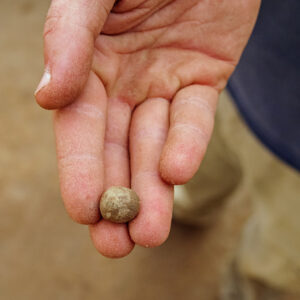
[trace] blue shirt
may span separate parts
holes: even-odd
[[[266,146],[287,163],[300,170],[300,0],[262,0],[262,4],[257,22],[252,35],[237,67],[228,84],[228,89],[247,124]]]

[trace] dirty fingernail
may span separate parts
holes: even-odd
[[[34,94],[35,95],[37,95],[39,91],[47,85],[48,85],[51,79],[51,75],[49,69],[46,68],[42,78]]]

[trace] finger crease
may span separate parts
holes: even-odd
[[[123,152],[125,151],[127,154],[128,150],[127,152],[127,147],[121,143],[109,141],[106,140],[105,142],[105,146],[111,146],[122,151]]]
[[[177,124],[171,127],[173,128],[170,129],[177,130],[183,130],[189,133],[194,132],[192,133],[196,133],[199,137],[199,139],[195,139],[193,140],[197,141],[202,144],[203,140],[208,141],[209,137],[209,135],[206,131],[201,128],[199,128],[193,125],[189,124]]]
[[[80,114],[83,114],[91,118],[97,119],[102,118],[103,120],[104,116],[104,115],[102,111],[94,105],[85,103],[80,103],[82,104],[74,104],[67,107],[62,110],[67,110],[74,111]]]
[[[205,100],[194,97],[189,98],[180,100],[177,102],[175,102],[175,107],[181,105],[191,105],[195,106],[201,110],[201,111],[204,110],[214,115],[215,113],[215,109],[205,101]]]
[[[153,131],[150,131],[145,129],[141,129],[133,135],[134,137],[140,140],[147,139],[152,139],[150,140],[155,141],[153,140],[164,143],[166,140],[167,135],[167,131],[163,129],[153,129]]]
[[[58,159],[60,162],[79,161],[85,161],[98,160],[100,159],[96,156],[98,155],[90,154],[75,154],[71,155],[67,155],[63,156],[63,155],[58,157]]]

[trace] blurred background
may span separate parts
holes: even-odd
[[[0,0],[0,93],[1,97],[0,112],[0,300],[65,299],[109,299],[136,300],[140,299],[205,300],[219,299],[219,292],[228,266],[231,262],[239,241],[243,225],[250,212],[249,199],[231,201],[224,206],[223,213],[209,226],[195,227],[174,223],[169,238],[165,244],[155,249],[145,249],[138,247],[126,258],[115,260],[104,258],[94,249],[90,240],[87,227],[76,224],[70,220],[65,211],[60,196],[56,165],[54,141],[50,112],[40,109],[35,102],[33,94],[43,72],[43,52],[42,37],[43,25],[50,1],[30,0]]]

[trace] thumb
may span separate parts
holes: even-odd
[[[100,32],[114,3],[114,0],[53,0],[47,16],[44,31],[44,44],[45,72],[35,93],[36,99],[40,106],[47,109],[54,109],[62,107],[74,101],[81,91],[87,80],[92,62],[92,58],[94,51],[94,43],[97,36]]]

